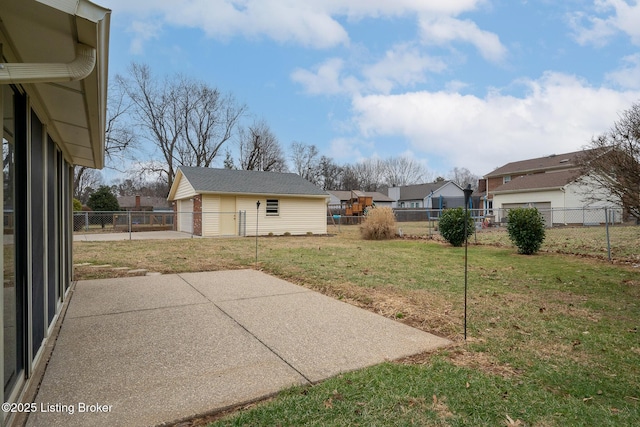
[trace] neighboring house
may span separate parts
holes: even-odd
[[[135,195],[136,196],[121,196],[117,197],[118,203],[122,211],[143,212],[153,211],[156,212],[161,212],[172,211],[173,209],[171,205],[166,199],[167,198]]]
[[[2,313],[1,318],[3,336],[0,353],[3,367],[0,371],[4,388],[4,403],[27,399],[36,386],[52,344],[51,335],[68,295],[73,275],[72,248],[72,185],[74,164],[102,169],[104,162],[107,85],[108,43],[110,11],[85,0],[64,1],[56,0],[0,0],[0,96],[0,116],[3,120],[2,133],[4,169],[2,185],[4,253],[0,258],[4,280],[0,289]],[[2,411],[3,424],[13,423],[21,415]]]
[[[495,214],[495,221],[502,221],[506,215],[505,209],[520,207],[534,207],[539,209],[543,215],[548,226],[553,224],[594,223],[604,222],[603,211],[596,217],[585,218],[583,208],[599,208],[611,205],[603,195],[602,202],[592,202],[599,191],[582,177],[577,162],[583,151],[568,153],[509,163],[484,176],[479,182],[479,192],[484,203],[485,214],[490,216]],[[574,212],[570,210],[578,208]]]
[[[202,236],[266,235],[271,233],[278,236],[287,233],[294,235],[327,233],[327,203],[329,196],[326,192],[296,174],[193,167],[182,167],[178,170],[167,200],[174,203],[174,209],[177,213],[176,230]]]
[[[464,206],[464,193],[462,188],[452,181],[437,181],[439,182],[395,187],[390,187],[388,190],[389,197],[394,200],[392,207],[397,208],[413,208],[442,209],[459,207]]]
[[[334,210],[342,210],[353,197],[352,191],[344,191],[332,190],[328,192],[330,197],[329,204],[330,208]],[[394,200],[386,195],[379,192],[359,192],[367,197],[371,197],[376,207],[392,207]]]

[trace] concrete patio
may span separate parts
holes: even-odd
[[[52,355],[36,399],[39,410],[28,417],[27,426],[146,426],[174,422],[264,398],[293,385],[311,384],[339,374],[445,346],[449,341],[254,270],[227,271],[83,281],[76,284]]]

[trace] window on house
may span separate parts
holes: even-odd
[[[275,199],[267,199],[266,202],[266,215],[271,216],[278,216],[279,214],[279,200]]]
[[[509,174],[508,176],[504,176],[503,179],[503,184],[507,183],[511,181],[511,177]]]

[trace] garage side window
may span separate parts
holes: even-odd
[[[278,216],[279,214],[279,200],[275,199],[267,199],[266,202],[266,215],[269,216]]]

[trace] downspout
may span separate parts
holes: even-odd
[[[94,69],[96,62],[96,49],[84,44],[76,43],[76,58],[72,61],[68,63],[0,63],[0,84],[46,83],[47,82],[63,82],[81,80],[85,79]]]
[[[485,205],[486,215],[491,215],[493,214],[492,210],[489,209],[489,178],[486,178],[486,188]],[[494,218],[495,220],[495,215]]]

